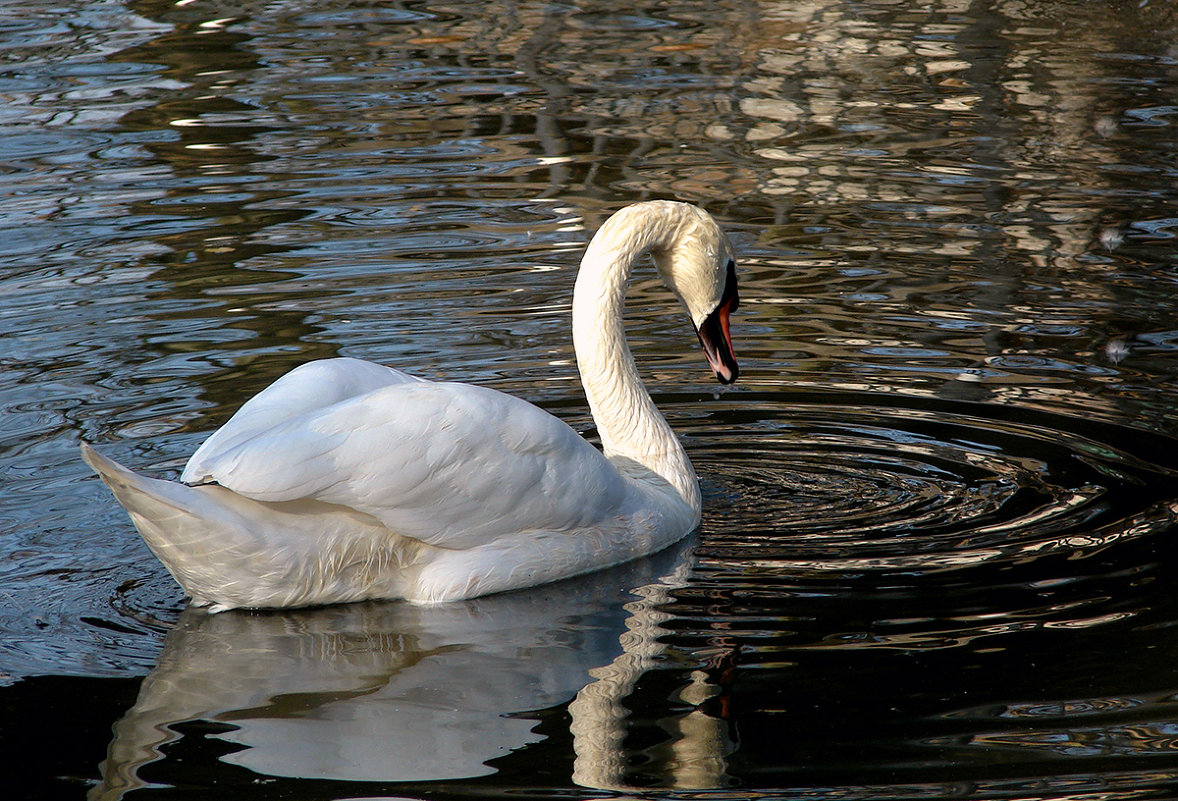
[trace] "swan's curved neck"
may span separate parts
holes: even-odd
[[[593,238],[583,258],[576,281],[573,302],[573,340],[581,379],[606,456],[625,470],[626,463],[636,463],[662,478],[698,513],[701,504],[698,482],[685,450],[653,402],[641,380],[625,337],[623,313],[626,290],[634,264],[647,254],[671,250],[680,231],[678,221],[659,214],[617,214],[606,223]]]

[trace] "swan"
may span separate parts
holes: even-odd
[[[491,389],[462,383],[430,381],[381,365],[351,358],[322,359],[299,366],[249,400],[196,450],[176,482],[140,476],[82,443],[82,456],[122,504],[147,544],[196,605],[217,612],[235,608],[295,607],[377,599],[404,599],[416,604],[434,604],[538,585],[628,561],[663,549],[697,528],[701,513],[700,487],[688,456],[640,380],[625,334],[622,313],[631,270],[648,253],[666,284],[687,309],[711,369],[723,385],[739,377],[729,330],[729,315],[739,304],[732,244],[711,216],[694,205],[672,201],[648,201],[621,208],[602,225],[586,249],[575,282],[572,311],[573,340],[580,377],[603,448],[600,452],[559,419],[520,399]]]

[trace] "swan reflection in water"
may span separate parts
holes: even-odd
[[[118,723],[91,800],[116,799],[149,783],[138,772],[151,763],[152,785],[167,775],[168,745],[181,740],[185,721],[209,721],[226,725],[216,737],[241,748],[219,759],[267,776],[364,781],[436,781],[494,774],[490,761],[545,738],[522,713],[568,704],[575,756],[572,780],[581,785],[605,790],[625,788],[626,696],[666,648],[657,640],[669,615],[659,609],[690,571],[690,543],[628,565],[536,589],[434,607],[395,602],[355,604],[292,612],[210,614],[188,608],[167,637],[156,667],[144,680],[136,703]],[[729,750],[724,722],[695,710],[660,722],[669,740],[646,754],[662,764],[664,786],[700,788],[726,785],[724,754]],[[699,670],[685,684],[676,701],[696,705],[716,692]]]

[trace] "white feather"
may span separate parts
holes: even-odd
[[[147,542],[196,603],[218,608],[287,606],[397,597],[430,604],[544,583],[645,555],[675,542],[699,524],[699,487],[686,454],[642,386],[625,341],[620,312],[632,264],[649,251],[694,318],[717,306],[731,247],[711,218],[691,205],[659,201],[626,207],[602,227],[582,262],[574,300],[574,339],[583,381],[605,449],[603,455],[551,414],[509,395],[467,384],[426,381],[387,367],[345,358],[316,361],[295,369],[249,401],[196,451],[176,483],[143,478],[83,446],[83,456],[111,488]]]

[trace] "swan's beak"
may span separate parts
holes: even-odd
[[[739,375],[739,368],[734,355],[729,326],[729,315],[739,307],[739,301],[734,262],[729,262],[727,279],[721,301],[715,310],[709,314],[697,331],[702,348],[710,366],[720,383],[730,384],[736,381]]]

